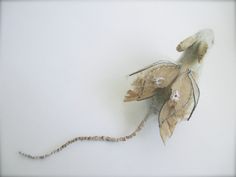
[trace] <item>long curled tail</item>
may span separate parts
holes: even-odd
[[[82,136],[76,137],[68,141],[56,149],[50,152],[43,155],[38,155],[40,156],[34,155],[32,155],[24,153],[20,151],[19,154],[30,159],[44,159],[58,152],[59,152],[65,148],[69,145],[78,141],[99,141],[116,142],[125,141],[134,137],[137,133],[138,132],[144,127],[144,123],[145,123],[149,116],[149,114],[147,114],[143,120],[142,120],[138,126],[133,132],[128,135],[119,137],[101,136]]]

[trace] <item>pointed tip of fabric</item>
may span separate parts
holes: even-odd
[[[163,137],[162,135],[161,137],[162,141],[165,147],[167,143],[169,138],[168,136]]]

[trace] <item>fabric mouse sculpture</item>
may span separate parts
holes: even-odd
[[[137,77],[133,84],[133,89],[129,90],[126,95],[124,101],[138,101],[151,98],[154,100],[153,102],[154,106],[158,107],[160,105],[155,105],[155,100],[159,98],[155,98],[158,92],[164,93],[166,97],[166,101],[162,107],[159,113],[159,120],[160,134],[164,144],[168,138],[172,135],[177,123],[183,120],[189,120],[197,105],[199,99],[200,93],[197,83],[199,75],[199,72],[203,62],[203,58],[209,48],[213,45],[214,41],[214,36],[213,31],[209,29],[205,29],[187,38],[178,44],[177,49],[178,53],[184,51],[183,55],[176,64],[168,61],[163,61],[155,63],[130,75],[131,76],[135,75]]]
[[[127,91],[127,94],[124,99],[125,102],[138,101],[149,99],[152,101],[152,107],[156,108],[160,107],[160,109],[156,109],[158,114],[160,133],[162,139],[164,143],[171,137],[177,124],[178,123],[184,120],[189,120],[193,113],[197,105],[199,99],[200,93],[197,83],[200,69],[204,60],[203,59],[208,50],[214,44],[214,35],[212,30],[208,29],[204,29],[180,42],[176,48],[178,52],[183,52],[183,54],[177,62],[173,63],[169,61],[160,61],[131,74],[129,76],[135,77],[131,89]],[[141,130],[145,122],[148,118],[148,114],[133,132],[125,136],[118,137],[102,136],[79,136],[72,139],[48,153],[41,155],[32,155],[21,152],[19,154],[31,159],[43,159],[57,153],[71,144],[78,141],[103,141],[116,142],[125,141],[135,136],[137,132]],[[163,100],[162,104],[160,104],[160,100]]]

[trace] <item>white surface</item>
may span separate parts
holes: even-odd
[[[115,1],[111,2],[107,1],[33,1],[5,1],[2,2],[0,80],[1,151],[1,175],[20,176],[64,176],[68,175],[85,176],[155,176],[231,176],[235,174],[235,164],[236,94],[235,89],[236,85],[235,24],[235,1],[190,1]],[[199,104],[193,116],[189,122],[184,122],[179,125],[170,141],[164,146],[160,138],[157,121],[157,117],[152,117],[147,123],[145,128],[136,138],[124,143],[79,142],[70,146],[65,150],[43,161],[33,161],[22,157],[17,154],[18,150],[34,154],[47,152],[69,139],[78,135],[124,135],[132,131],[143,117],[146,111],[145,102],[123,103],[122,99],[129,85],[126,75],[160,59],[177,59],[180,54],[176,52],[175,48],[179,41],[203,28],[212,28],[215,33],[215,44],[206,59],[200,83],[201,95]]]

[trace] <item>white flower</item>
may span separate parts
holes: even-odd
[[[176,102],[179,101],[180,97],[179,91],[177,90],[173,90],[171,95],[170,98],[172,100]]]
[[[155,82],[157,86],[160,86],[163,82],[165,79],[163,77],[159,77],[155,79]]]

